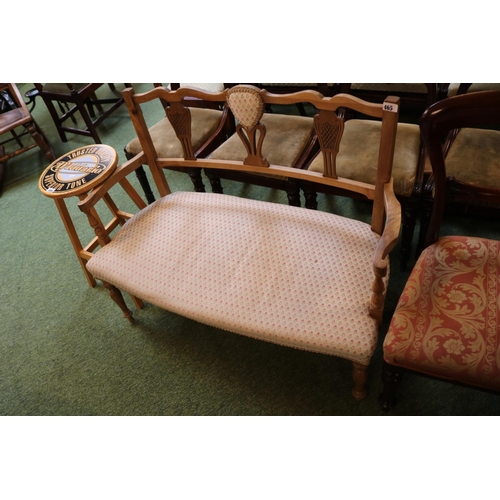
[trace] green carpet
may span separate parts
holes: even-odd
[[[7,162],[6,181],[0,201],[0,415],[389,415],[499,415],[500,398],[496,395],[410,374],[403,381],[398,405],[386,414],[378,407],[377,398],[381,390],[381,343],[391,315],[409,272],[399,271],[398,248],[394,251],[384,324],[371,367],[367,399],[357,403],[352,397],[351,363],[338,358],[291,349],[243,337],[202,325],[149,305],[135,314],[136,325],[129,325],[101,285],[90,289],[83,275],[53,201],[43,196],[37,188],[37,179],[48,163],[38,148]],[[124,105],[98,128],[104,142],[114,147],[124,161],[123,147],[135,134]],[[443,232],[484,235],[500,239],[498,222],[468,217],[447,216]],[[67,144],[60,141],[42,100],[38,99],[33,115],[50,139],[57,157],[88,142],[85,137],[69,134]],[[319,195],[320,209],[351,215],[364,220],[369,214],[369,204]],[[224,192],[286,203],[285,193],[223,180]],[[93,235],[85,219],[76,206],[76,199],[70,199],[68,205],[82,240],[86,241]],[[188,175],[168,171],[167,176],[173,189],[192,190]],[[134,207],[119,187],[112,190],[120,208],[134,212]],[[163,116],[163,110],[151,107],[147,113],[151,124]],[[150,84],[133,84],[139,91],[151,88]],[[23,83],[20,88],[23,93],[33,85]],[[140,191],[134,175],[131,180]]]

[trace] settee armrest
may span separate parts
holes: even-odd
[[[369,310],[371,316],[380,324],[383,318],[383,311],[385,299],[386,289],[385,279],[387,274],[388,262],[387,256],[397,243],[399,235],[401,223],[401,206],[394,193],[393,186],[393,180],[392,179],[384,185],[384,199],[386,216],[386,220],[383,232],[376,248],[373,264],[374,280],[372,286],[372,295]]]
[[[387,266],[387,256],[397,244],[399,236],[401,224],[401,206],[393,190],[393,178],[389,182],[384,185],[384,200],[386,216],[385,226],[375,253],[374,262],[374,267],[380,269],[385,269]]]
[[[146,204],[138,194],[132,187],[126,178],[131,173],[143,165],[146,161],[145,154],[142,152],[137,155],[116,168],[115,170],[104,182],[88,193],[86,197],[78,203],[78,207],[83,213],[88,214],[96,204],[100,200],[107,194],[112,187],[119,183],[138,207],[140,209],[145,208]]]

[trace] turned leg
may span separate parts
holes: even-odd
[[[190,169],[189,168],[188,173],[194,186],[194,188],[195,192],[206,192],[201,173],[201,169]]]
[[[207,176],[210,182],[212,190],[213,193],[217,193],[222,194],[223,190],[220,179],[218,176],[214,175],[212,171],[207,169],[205,169],[205,173]]]
[[[149,205],[155,201],[155,198],[145,172],[143,166],[141,166],[136,169],[136,175],[143,190]]]
[[[301,206],[300,195],[300,189],[298,183],[290,180],[286,184],[286,191],[289,205],[293,206],[297,206],[299,207]]]
[[[115,303],[119,306],[123,313],[124,317],[128,319],[132,323],[134,323],[133,313],[128,308],[119,289],[113,285],[107,282],[102,281],[103,285],[108,291],[110,296]]]
[[[352,391],[354,398],[358,401],[363,400],[366,396],[366,384],[368,376],[368,365],[363,365],[357,362],[353,362],[353,371],[354,387]]]
[[[390,365],[384,361],[383,364],[382,376],[383,384],[383,390],[379,398],[379,403],[385,411],[386,411],[393,407],[396,394],[400,384],[403,375],[403,371],[400,368]]]
[[[309,209],[313,209],[316,210],[317,208],[317,194],[315,190],[308,186],[304,186],[303,188],[305,200],[305,207]]]

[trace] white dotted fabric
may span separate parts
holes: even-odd
[[[320,211],[212,193],[176,192],[151,204],[127,222],[110,244],[99,250],[86,265],[95,277],[112,283],[121,289],[163,308],[206,324],[233,332],[284,345],[343,357],[367,365],[374,350],[377,338],[377,325],[368,312],[373,276],[373,256],[379,238],[367,224]]]

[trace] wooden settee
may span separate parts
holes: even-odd
[[[110,177],[78,204],[95,230],[101,248],[87,262],[87,269],[103,283],[128,319],[132,321],[132,313],[119,290],[128,292],[140,308],[145,301],[165,309],[224,330],[287,346],[341,357],[353,362],[354,397],[360,401],[366,394],[367,368],[376,346],[388,281],[389,253],[397,243],[401,219],[400,206],[394,195],[391,176],[398,112],[399,98],[389,98],[382,104],[372,104],[348,95],[325,97],[314,90],[278,95],[246,85],[239,85],[219,93],[210,93],[188,88],[171,91],[160,87],[139,95],[127,88],[123,93],[143,152],[118,167]],[[162,168],[187,168],[223,169],[323,183],[363,194],[374,203],[371,224],[315,210],[215,193],[171,192]],[[325,163],[324,174],[269,164],[262,154],[262,145],[266,139],[261,119],[265,109],[274,104],[295,104],[299,102],[308,103],[316,107],[315,126]],[[211,101],[226,101],[238,122],[237,131],[249,154],[244,161],[196,159],[190,142],[190,110],[182,104],[185,97],[196,97]],[[343,106],[382,120],[377,178],[374,186],[336,177],[335,157],[344,125],[335,112]],[[161,197],[131,218],[112,239],[93,214],[95,205],[111,187],[143,164],[148,164]],[[169,117],[183,148],[184,158],[158,158],[140,106],[155,99],[161,99],[168,104]]]

